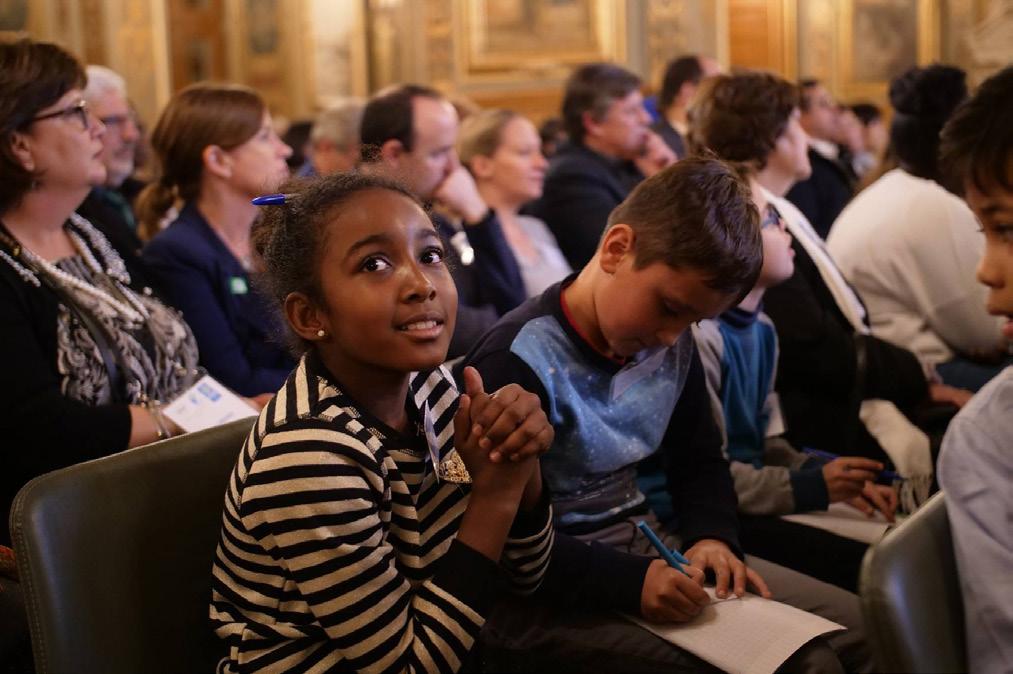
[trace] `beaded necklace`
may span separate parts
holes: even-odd
[[[11,254],[0,250],[0,258],[6,262],[24,279],[38,288],[40,284],[37,274],[44,274],[53,282],[65,288],[71,288],[86,294],[111,308],[131,324],[138,325],[149,319],[149,312],[129,287],[130,278],[121,259],[109,250],[109,244],[87,220],[75,213],[70,216],[73,226],[66,229],[67,234],[76,250],[86,265],[98,279],[105,278],[109,280],[109,286],[121,299],[115,297],[105,290],[64,271],[54,264],[45,260],[15,240],[5,226],[0,221],[0,238],[11,250]],[[105,264],[105,269],[92,252],[92,248],[96,249]],[[88,237],[92,247],[86,244],[76,229]]]

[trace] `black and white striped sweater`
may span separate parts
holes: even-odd
[[[222,532],[216,555],[210,616],[218,634],[228,643],[229,655],[220,665],[221,671],[393,671],[430,672],[457,671],[472,646],[506,578],[515,592],[532,592],[539,584],[549,563],[553,537],[549,507],[518,515],[499,566],[455,539],[468,500],[469,486],[437,480],[425,443],[401,438],[357,410],[353,401],[338,389],[316,356],[305,356],[272,402],[263,411],[243,449],[227,488]],[[459,394],[443,368],[411,377],[409,414],[428,406],[441,465],[454,457],[452,420]]]

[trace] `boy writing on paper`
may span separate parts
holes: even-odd
[[[694,567],[713,573],[718,597],[744,593],[748,583],[762,594],[816,612],[850,628],[828,639],[837,654],[816,642],[797,668],[821,671],[840,669],[839,657],[850,671],[867,668],[856,596],[763,560],[741,556],[735,494],[719,433],[710,414],[703,371],[689,326],[735,305],[754,284],[762,262],[757,212],[747,187],[729,166],[716,160],[692,159],[673,165],[640,184],[612,214],[593,259],[580,271],[503,317],[466,358],[492,387],[511,381],[538,395],[555,431],[555,442],[542,460],[542,474],[551,493],[557,529],[588,541],[650,556],[653,549],[635,524],[644,519],[669,546],[682,548]],[[661,559],[625,568],[612,583],[641,594],[646,618],[686,622],[700,613],[699,582],[672,571]],[[599,630],[582,615],[578,633],[628,669],[633,657],[660,667],[675,664],[668,644],[627,629],[619,639],[612,630]],[[569,617],[555,605],[525,606],[492,622],[499,632],[521,648],[529,637],[536,646],[569,635]],[[662,529],[636,484],[637,464],[657,454],[661,457],[678,519],[678,531]],[[660,604],[659,583],[677,600],[652,612],[650,603]]]
[[[696,152],[710,150],[737,166],[750,185],[754,203],[760,211],[763,264],[756,284],[738,305],[693,327],[715,412],[722,430],[737,494],[744,550],[855,592],[858,570],[868,545],[818,529],[780,519],[779,515],[825,509],[832,502],[844,502],[871,516],[877,509],[891,522],[897,506],[897,494],[892,488],[871,482],[884,465],[864,457],[842,457],[829,461],[798,452],[784,437],[784,426],[774,385],[778,351],[777,333],[761,306],[766,290],[788,279],[794,271],[794,254],[782,215],[768,199],[757,177],[761,172],[780,175],[787,181],[808,170],[807,138],[799,123],[798,91],[792,84],[770,73],[748,72],[718,76],[704,83],[691,109],[690,147]]]
[[[969,672],[1013,672],[1013,582],[1010,571],[1013,566],[1013,456],[1013,367],[1007,367],[980,390],[949,425],[939,459],[939,481],[945,493],[964,601]],[[1003,335],[1013,343],[1013,129],[1008,122],[1013,103],[1013,67],[1008,67],[983,83],[975,95],[958,109],[942,132],[941,155],[957,189],[963,190],[966,201],[978,219],[985,236],[985,249],[977,271],[978,280],[989,288],[987,308],[990,313],[1008,318]]]

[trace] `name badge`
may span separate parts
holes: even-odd
[[[229,278],[230,290],[234,295],[244,295],[248,293],[248,285],[245,278],[241,277],[233,277]]]
[[[429,449],[429,461],[433,465],[437,481],[441,480],[452,483],[463,484],[470,484],[472,480],[462,459],[456,449],[452,449],[448,454],[441,459],[439,455],[440,444],[436,434],[429,406],[426,402],[422,408],[424,432]]]

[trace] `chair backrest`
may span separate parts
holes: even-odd
[[[943,493],[938,493],[880,542],[869,549],[863,561],[860,578],[860,592],[866,632],[876,658],[877,672],[967,672],[963,606],[949,523]]]
[[[32,480],[19,491],[11,511],[11,529],[31,631],[37,674],[79,672],[213,672],[216,659],[225,652],[212,632],[209,617],[212,560],[219,535],[227,480],[254,419],[243,419],[224,426],[178,437],[52,472]]]

